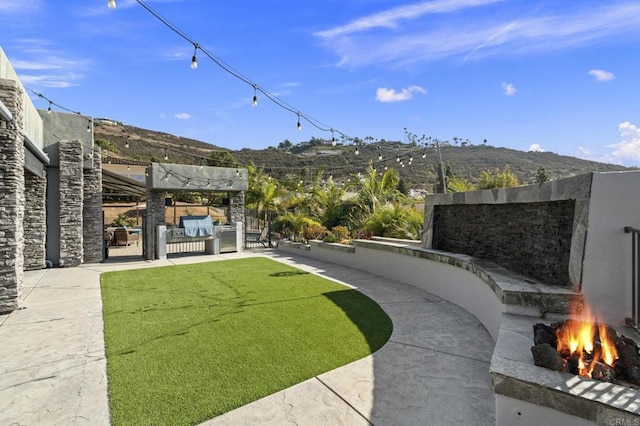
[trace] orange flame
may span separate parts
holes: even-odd
[[[594,353],[597,319],[588,308],[585,308],[580,320],[569,320],[562,325],[556,332],[558,342],[557,349],[559,353],[573,357],[578,357],[578,369],[581,376],[590,377],[597,362],[599,361],[611,366],[618,357],[614,342],[608,334],[606,326],[601,324],[597,325],[600,347]]]

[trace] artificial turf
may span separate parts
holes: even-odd
[[[392,326],[390,319],[375,302],[357,291],[317,276],[266,258],[249,258],[187,265],[142,269],[102,274],[101,279],[111,417],[113,425],[179,425],[196,424],[370,354],[382,346],[390,337]]]

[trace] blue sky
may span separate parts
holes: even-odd
[[[349,0],[318,0],[304,3],[285,0],[236,0],[228,3],[205,0],[147,0],[143,1],[199,45],[197,70],[190,67],[194,46],[166,27],[135,0],[118,0],[116,9],[108,9],[106,0],[31,1],[0,0],[0,44],[28,89],[38,91],[62,106],[96,117],[109,117],[132,125],[201,140],[230,149],[275,147],[286,138],[293,143],[332,136],[302,119],[302,131],[296,131],[297,111],[325,128],[332,128],[351,137],[402,140],[405,130],[449,141],[457,137],[478,145],[486,138],[490,145],[523,150],[545,150],[569,156],[640,167],[640,80],[638,47],[640,40],[640,1],[435,0],[431,1]],[[258,90],[258,107],[251,107],[254,85],[274,96],[292,111],[279,107]],[[207,51],[247,80],[238,79],[204,56]],[[44,110],[49,105],[36,97],[33,104]]]

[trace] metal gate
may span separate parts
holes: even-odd
[[[266,248],[274,247],[276,243],[275,236],[272,231],[271,225],[276,216],[276,213],[272,211],[264,211],[248,210],[245,210],[245,222],[244,226],[245,232],[245,242],[244,240],[245,249]]]

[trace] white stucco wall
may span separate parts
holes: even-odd
[[[640,229],[640,171],[626,172],[594,173],[588,215],[588,227],[585,248],[582,290],[587,302],[599,312],[603,320],[612,324],[623,324],[625,317],[631,317],[631,234],[624,233],[624,227],[628,226]]]
[[[25,110],[24,125],[24,132],[28,137],[38,148],[43,149],[43,125],[40,116],[32,102],[30,97],[26,90],[20,81],[18,76],[1,47],[0,48],[0,78],[17,81],[25,94],[25,99],[24,106]]]

